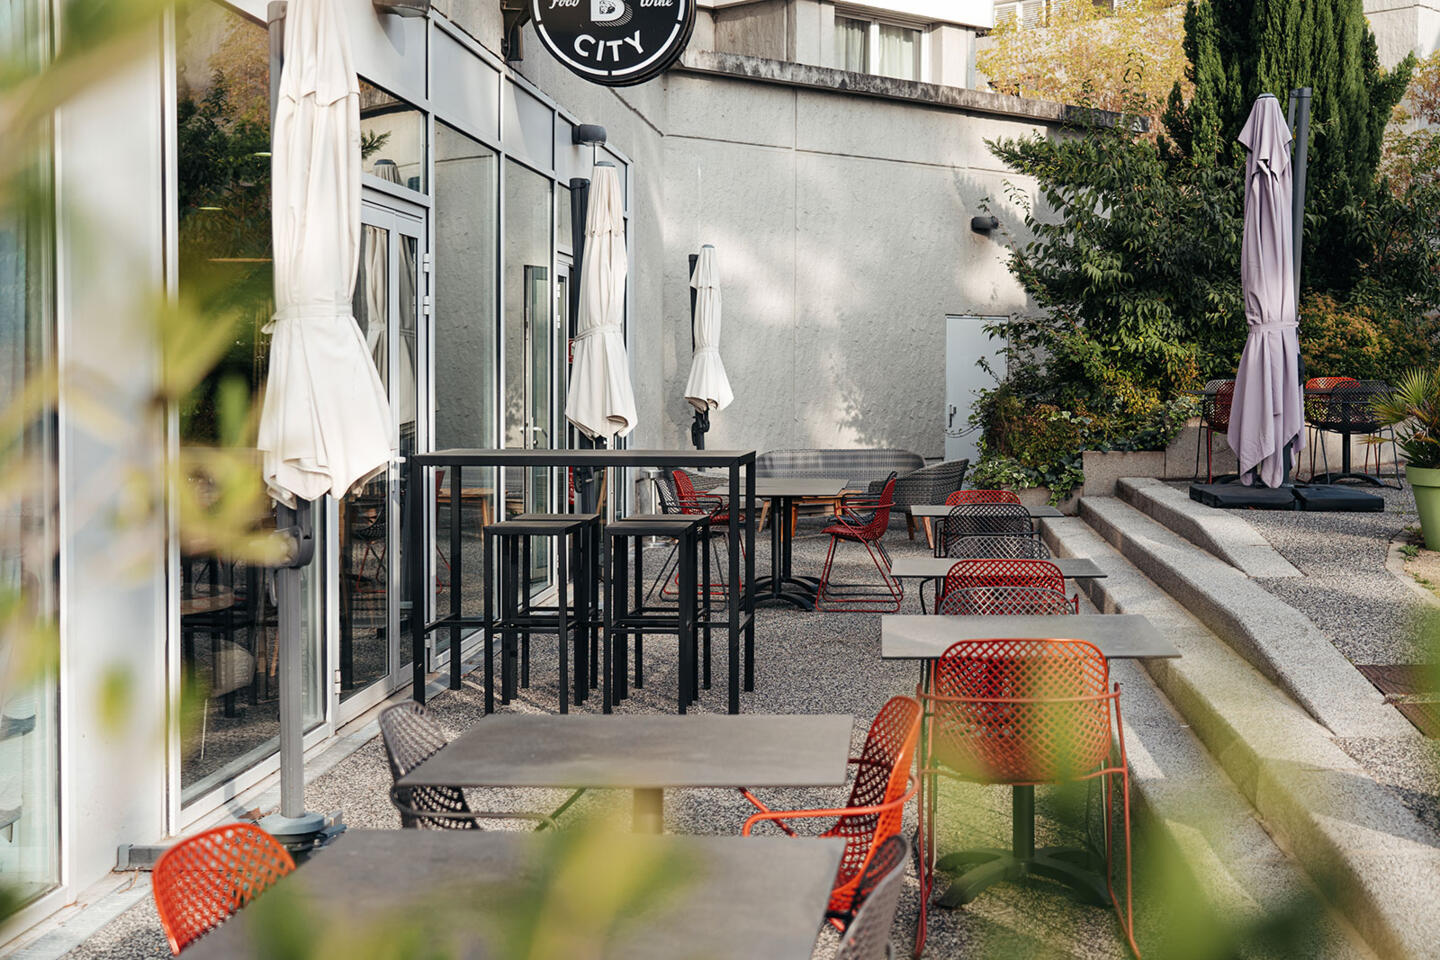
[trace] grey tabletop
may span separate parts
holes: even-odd
[[[504,948],[495,925],[500,912],[476,909],[475,904],[502,901],[511,909],[525,909],[525,882],[533,882],[547,855],[556,850],[557,835],[511,831],[350,830],[242,911],[185,951],[186,960],[258,960],[263,955],[254,935],[264,897],[296,896],[320,932],[327,924],[346,927],[351,944],[364,935],[364,924],[393,926],[409,918],[423,931],[423,947],[468,960],[503,960]],[[708,960],[809,960],[844,847],[843,840],[781,837],[655,837],[623,834],[622,844],[634,844],[636,862],[678,864],[678,872],[665,886],[669,894],[613,930],[598,956],[666,960],[703,955]]]
[[[1161,634],[1145,616],[1136,614],[1078,614],[1074,615],[1039,616],[986,615],[975,616],[885,615],[881,618],[881,656],[888,659],[936,659],[955,642],[974,639],[1052,638],[1085,640],[1093,644],[1109,659],[1179,657],[1180,653],[1171,640]]]
[[[912,515],[917,517],[942,518],[948,516],[955,507],[942,504],[927,504],[925,505],[914,505],[909,508]],[[1060,518],[1065,515],[1055,507],[1047,505],[1026,506],[1029,515],[1032,519],[1049,518]]]
[[[939,558],[928,556],[908,555],[894,558],[891,565],[892,576],[904,579],[923,579],[944,577],[955,564],[962,561],[952,558]],[[1065,579],[1097,579],[1107,577],[1106,573],[1091,559],[1082,557],[1060,557],[1047,560],[1058,568]]]
[[[853,717],[833,715],[529,715],[492,715],[475,724],[401,780],[400,786],[522,787],[658,789],[696,787],[770,786],[774,787],[839,786],[846,782]]]
[[[793,498],[816,497],[832,497],[854,487],[847,480],[840,478],[762,478],[756,480],[756,495],[763,498],[784,497]],[[700,492],[713,496],[729,497],[726,488],[712,488]]]

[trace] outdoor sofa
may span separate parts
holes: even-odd
[[[909,507],[916,505],[944,503],[949,494],[961,489],[968,471],[968,458],[932,464],[899,477],[893,491],[895,509],[904,513],[910,538],[914,539],[915,521]],[[867,493],[873,496],[879,495],[885,481],[881,479],[870,482]],[[927,542],[931,539],[928,519],[926,525]]]

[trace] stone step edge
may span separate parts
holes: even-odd
[[[1118,497],[1185,539],[1233,566],[1250,577],[1271,578],[1298,578],[1304,575],[1271,545],[1256,529],[1237,513],[1207,507],[1193,500],[1184,492],[1160,480],[1151,478],[1121,478],[1116,485]]]
[[[1080,516],[1134,565],[1337,736],[1410,739],[1420,734],[1305,616],[1228,564],[1207,553],[1120,499],[1085,497],[1080,502]]]
[[[1145,823],[1149,843],[1160,845],[1186,891],[1197,894],[1207,914],[1238,925],[1255,923],[1292,902],[1291,898],[1316,894],[1305,869],[1277,845],[1251,806],[1144,669],[1129,660],[1112,664],[1112,680],[1121,684],[1124,721],[1132,788],[1132,809],[1136,824]],[[1348,920],[1330,908],[1320,920],[1324,928],[1318,932],[1326,945],[1320,960],[1377,960]]]
[[[1096,607],[1105,611],[1145,613],[1170,632],[1183,653],[1181,659],[1142,661],[1142,667],[1263,820],[1266,829],[1324,891],[1331,906],[1351,923],[1365,943],[1381,957],[1409,960],[1432,957],[1440,935],[1440,910],[1432,892],[1440,887],[1440,851],[1429,844],[1427,831],[1391,792],[1376,782],[1332,740],[1326,730],[1219,638],[1214,636],[1083,521],[1046,521],[1046,536],[1057,556],[1088,556],[1107,571],[1108,578],[1079,582]]]

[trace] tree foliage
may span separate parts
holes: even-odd
[[[1176,0],[1136,0],[1111,11],[1089,0],[1055,0],[1049,7],[1043,27],[1024,27],[1017,18],[995,28],[990,46],[977,55],[976,65],[998,92],[1114,111],[1137,109],[1136,98],[1144,102],[1137,112],[1149,119],[1156,119],[1175,83],[1188,90],[1180,29],[1182,8]]]
[[[1375,40],[1364,17],[1361,0],[1188,0],[1185,16],[1185,49],[1191,93],[1176,83],[1163,118],[1170,145],[1178,155],[1200,166],[1233,165],[1243,161],[1243,148],[1235,141],[1256,98],[1267,91],[1285,100],[1290,89],[1307,86],[1313,89],[1304,259],[1307,281],[1324,289],[1347,291],[1359,280],[1367,257],[1366,208],[1373,204],[1386,127],[1409,82],[1414,60],[1409,57],[1388,73],[1380,68]]]

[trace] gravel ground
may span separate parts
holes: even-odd
[[[1386,499],[1385,513],[1328,513],[1249,511],[1245,517],[1272,545],[1304,574],[1304,578],[1256,579],[1261,586],[1307,615],[1347,658],[1357,665],[1434,662],[1437,653],[1415,628],[1416,618],[1427,606],[1385,567],[1391,541],[1409,526],[1418,522],[1412,492],[1408,489],[1375,491]],[[1388,785],[1440,841],[1440,746],[1429,740],[1402,741],[1352,737],[1335,741],[1382,783]]]
[[[743,697],[746,712],[854,713],[854,747],[860,749],[870,719],[890,696],[914,692],[915,666],[879,660],[878,617],[767,609],[758,613],[756,691]],[[1112,911],[1080,905],[1045,880],[997,885],[963,910],[933,910],[927,957],[1127,957]],[[378,738],[311,783],[306,804],[313,810],[341,809],[347,822],[358,827],[392,828],[400,825],[386,798],[390,777]],[[1008,790],[958,784],[942,798],[942,850],[964,846],[1008,846],[1010,823]],[[683,833],[736,835],[751,807],[734,792],[711,790],[667,791],[667,829]],[[69,956],[76,958],[133,958],[169,956],[152,903],[147,900],[107,925]],[[657,635],[645,647],[646,686],[619,708],[624,712],[669,712],[673,710],[674,648]],[[540,639],[533,646],[532,686],[508,709],[532,712],[555,709],[553,644]],[[431,701],[436,716],[452,735],[482,720],[483,693],[474,683]],[[1137,915],[1150,937],[1164,938],[1175,926],[1162,905],[1148,901],[1144,869],[1137,878]],[[910,951],[918,907],[918,889],[912,867],[894,932],[897,957]],[[542,791],[487,791],[482,801],[492,809],[513,803],[517,809],[543,809],[557,804],[562,796]],[[801,571],[819,571],[826,543],[813,521],[805,521],[796,548],[796,567]],[[844,800],[841,791],[758,791],[777,806],[832,805]],[[1078,840],[1077,827],[1063,827],[1045,791],[1040,791],[1040,843]],[[701,710],[723,711],[724,646],[717,644],[715,688],[702,694]],[[598,792],[587,796],[572,813],[615,807],[623,812],[629,796]],[[816,958],[833,956],[835,937],[827,931],[819,935]],[[924,549],[908,543],[902,526],[889,537],[895,552]],[[866,572],[852,557],[845,574],[859,580]],[[1152,956],[1164,956],[1163,940],[1151,951]],[[758,564],[769,563],[763,542]],[[599,709],[597,696],[581,709]],[[907,611],[916,609],[914,599],[906,598]]]

